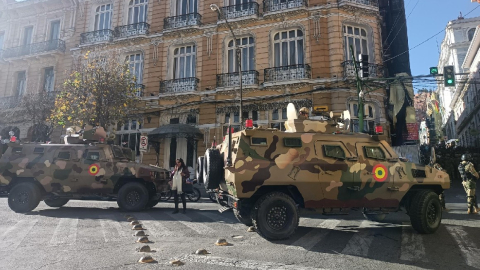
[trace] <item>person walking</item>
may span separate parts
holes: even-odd
[[[472,157],[468,154],[462,154],[461,161],[458,167],[462,180],[462,183],[466,192],[467,196],[468,209],[467,212],[469,214],[478,214],[478,205],[476,199],[476,185],[475,181],[479,178],[479,175],[475,169],[473,164],[470,161]]]
[[[172,189],[174,197],[175,207],[173,214],[175,214],[179,212],[178,207],[179,200],[178,199],[179,194],[180,196],[182,201],[183,207],[183,214],[187,213],[186,212],[186,203],[185,194],[183,191],[183,187],[186,183],[186,179],[190,177],[190,174],[187,167],[184,162],[183,159],[180,158],[176,160],[175,170],[172,173]]]

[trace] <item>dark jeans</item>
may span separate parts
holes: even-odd
[[[175,206],[175,210],[178,210],[178,203],[179,203],[177,190],[172,190],[174,197]],[[183,192],[180,196],[182,201],[184,211],[185,209],[186,211],[186,202],[185,193]]]

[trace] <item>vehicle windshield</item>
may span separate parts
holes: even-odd
[[[118,146],[112,146],[112,151],[115,158],[120,159],[127,159],[131,161],[133,161],[133,152],[130,148],[126,148]]]

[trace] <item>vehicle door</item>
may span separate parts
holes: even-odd
[[[51,185],[52,189],[52,192],[61,192],[70,193],[68,192],[76,193],[81,176],[81,172],[78,166],[74,165],[78,164],[80,160],[77,156],[74,148],[70,147],[60,147],[54,151],[50,168],[50,174],[52,177]]]
[[[106,166],[107,161],[105,157],[105,154],[102,148],[88,148],[83,152],[82,159],[80,165],[82,169],[82,180],[79,184],[79,189],[81,193],[90,194],[104,194],[109,193],[107,189],[108,181],[106,177]]]
[[[354,175],[355,171],[351,169],[354,166],[356,158],[348,149],[343,142],[335,141],[326,141],[320,140],[315,142],[315,152],[318,160],[317,165],[319,170],[318,181],[320,188],[323,192],[325,199],[321,207],[348,207],[351,199],[351,188],[354,184]]]
[[[391,167],[395,164],[390,162],[395,159],[380,142],[362,142],[356,144],[357,155],[362,166],[362,169],[355,179],[355,186],[357,190],[353,195],[353,199],[357,200],[360,204],[359,207],[394,207],[398,206],[398,201],[391,199],[392,194],[391,190],[394,183],[394,173],[391,172]]]

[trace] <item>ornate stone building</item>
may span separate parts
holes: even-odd
[[[243,86],[243,119],[250,118],[256,126],[283,129],[287,103],[293,102],[297,109],[308,106],[311,110],[340,112],[349,109],[353,119],[352,129],[358,130],[357,110],[358,106],[354,67],[350,50],[351,45],[357,58],[359,53],[369,55],[368,70],[372,88],[382,85],[372,80],[383,76],[381,22],[377,0],[266,0],[262,2],[235,0],[121,0],[73,0],[69,5],[65,0],[61,3],[74,7],[74,34],[67,42],[67,54],[73,54],[71,62],[80,61],[85,53],[90,52],[88,57],[115,56],[121,61],[127,60],[136,77],[144,115],[141,119],[131,119],[117,131],[118,142],[137,149],[140,133],[150,134],[152,145],[142,156],[142,162],[168,167],[173,166],[174,159],[181,156],[193,171],[197,156],[203,154],[215,137],[217,142],[222,140],[231,119],[237,131],[240,127],[239,103],[240,99],[238,63],[235,56],[236,42],[239,47]],[[386,94],[381,88],[365,95],[365,127],[371,132],[376,124],[386,125],[385,114]],[[216,3],[222,15],[210,8]],[[231,25],[235,38],[231,33],[226,21]],[[54,0],[40,2],[47,5]]]

